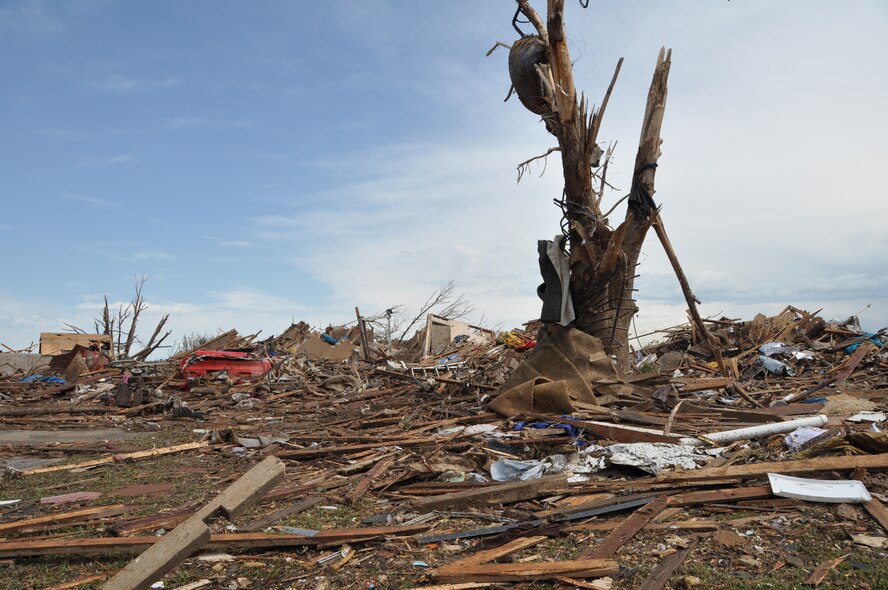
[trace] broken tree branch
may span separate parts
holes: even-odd
[[[554,152],[561,151],[561,147],[552,147],[542,154],[531,158],[522,162],[517,165],[517,169],[518,173],[517,182],[520,183],[521,179],[528,169],[530,163],[540,159],[544,159],[544,168],[540,175],[541,177],[545,170],[547,161],[547,157]]]

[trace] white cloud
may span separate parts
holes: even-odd
[[[254,242],[243,240],[225,240],[217,242],[220,247],[237,248],[254,248],[258,245]]]
[[[172,255],[166,252],[162,251],[140,251],[131,255],[129,259],[136,260],[146,260],[151,259],[164,260],[172,258]]]

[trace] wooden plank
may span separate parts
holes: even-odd
[[[469,582],[467,583],[443,584],[439,584],[428,586],[418,586],[414,587],[414,590],[471,590],[483,588],[490,588],[499,585],[491,582]]]
[[[440,533],[420,536],[415,539],[417,543],[422,544],[495,535],[518,528],[528,529],[546,524],[547,519],[537,519],[513,523],[467,530]],[[648,496],[639,499],[627,501],[612,505],[582,511],[561,516],[557,520],[566,522],[574,520],[579,520],[610,513],[623,511],[639,507],[652,501],[654,497]]]
[[[204,448],[209,446],[209,441],[200,441],[198,442],[187,443],[173,446],[126,453],[114,454],[113,458],[115,462],[121,462],[159,456],[186,451]]]
[[[690,393],[708,390],[715,390],[727,387],[734,383],[734,377],[728,377],[700,378],[685,377],[680,378],[675,378],[670,381],[672,384],[681,386],[679,390],[683,393]]]
[[[169,454],[204,448],[209,446],[208,441],[201,441],[142,451],[110,455],[94,460],[79,463],[58,465],[51,466],[20,471],[20,475],[24,476],[92,467],[96,466]]]
[[[651,522],[645,525],[642,530],[681,530],[703,532],[717,530],[719,526],[717,522],[712,520],[685,520],[683,521],[655,522]],[[600,522],[591,522],[568,526],[563,528],[564,532],[607,531],[611,531],[617,528],[621,523],[615,520],[611,520]]]
[[[112,456],[107,456],[102,458],[71,464],[56,465],[20,471],[19,474],[23,476],[62,471],[74,469],[82,469],[114,463]]]
[[[615,574],[620,570],[615,560],[605,559],[594,559],[592,560],[578,560],[551,562],[491,564],[472,566],[442,566],[430,572],[432,576],[443,581],[465,582],[476,581],[494,582],[529,581],[551,579],[555,576],[563,576],[584,578],[589,577],[600,577]]]
[[[675,443],[683,436],[673,435],[665,435],[660,431],[636,427],[612,424],[604,422],[594,421],[572,420],[571,424],[582,429],[587,432],[611,441],[631,443],[636,442],[658,442]]]
[[[585,549],[578,555],[578,559],[601,559],[610,557],[643,528],[656,516],[666,508],[670,497],[663,495],[638,509],[621,523],[599,544]]]
[[[317,544],[321,544],[339,542],[351,542],[352,539],[361,539],[392,535],[410,535],[429,530],[432,526],[428,524],[421,524],[419,525],[407,525],[376,527],[365,527],[330,529],[325,529],[318,531],[318,533],[310,538],[316,540]],[[273,535],[269,535],[272,540],[278,536]]]
[[[145,590],[181,561],[200,549],[210,538],[210,530],[202,520],[192,518],[177,527],[148,548],[139,556],[130,562],[105,585],[103,590]]]
[[[347,529],[326,529],[313,536],[252,533],[212,534],[203,548],[223,550],[257,548],[314,546],[329,543],[341,543],[395,536],[409,535],[429,530],[429,524],[383,527],[366,527]],[[144,551],[159,542],[166,537],[146,536],[138,537],[121,537],[73,539],[51,538],[27,538],[0,542],[0,558],[70,554],[83,555],[128,553]]]
[[[847,554],[840,557],[822,562],[817,567],[806,580],[804,583],[816,587],[825,579],[829,572],[843,562],[847,558],[849,554]]]
[[[227,520],[232,521],[248,508],[257,502],[269,491],[283,479],[285,474],[284,463],[276,457],[272,456],[267,458],[252,468],[198,512],[194,517],[205,520],[214,516],[218,513],[224,516]]]
[[[419,511],[429,511],[472,506],[480,506],[511,503],[535,498],[568,487],[567,476],[560,475],[532,480],[511,482],[496,485],[484,486],[469,490],[428,497],[411,501],[412,506]]]
[[[876,348],[871,340],[865,340],[860,345],[846,362],[836,375],[835,386],[837,387],[843,384],[851,375],[866,355],[868,353]]]
[[[171,590],[197,590],[201,588],[204,588],[213,584],[211,580],[205,578],[200,580],[183,585],[177,587]]]
[[[441,440],[429,437],[427,438],[421,438],[390,440],[385,440],[372,443],[314,448],[283,451],[278,453],[277,456],[283,459],[295,460],[346,454],[375,449],[382,447],[397,446],[403,447],[427,445],[432,446],[440,444]]]
[[[396,463],[397,457],[388,457],[379,460],[355,485],[344,497],[345,503],[352,504],[362,497],[367,492],[374,481],[384,475],[389,468]]]
[[[726,478],[730,477],[749,478],[762,476],[768,473],[807,473],[821,471],[847,471],[859,468],[876,470],[883,469],[888,469],[888,453],[881,454],[840,457],[820,457],[811,459],[771,462],[698,469],[666,474],[655,477],[659,481],[701,481],[713,478]]]
[[[109,532],[116,536],[131,536],[148,531],[154,531],[161,528],[169,529],[188,519],[197,512],[198,508],[193,507],[131,520],[121,522],[117,523],[109,528]]]
[[[668,556],[660,562],[640,585],[637,590],[661,590],[666,583],[675,571],[686,559],[693,549],[694,544],[687,549],[680,550]]]
[[[322,502],[325,498],[319,497],[307,498],[292,505],[278,510],[260,519],[251,522],[246,525],[239,527],[239,530],[243,532],[254,532],[266,528],[287,517],[308,509]]]
[[[773,496],[771,488],[768,484],[768,486],[759,486],[740,488],[731,488],[682,493],[670,497],[669,502],[669,506],[685,506],[709,503],[727,503],[740,501],[770,498]]]
[[[466,566],[473,565],[481,565],[543,542],[549,538],[544,536],[532,536],[530,537],[520,537],[495,548],[477,552],[464,558],[449,562],[448,567]]]
[[[231,521],[261,498],[284,478],[285,469],[283,462],[276,457],[268,457],[251,469],[185,522],[163,537],[128,564],[105,585],[103,590],[144,590],[209,541],[210,531],[205,521],[221,514]]]
[[[88,348],[91,344],[107,345],[104,347],[110,350],[111,346],[111,336],[106,334],[63,333],[52,333],[44,332],[40,334],[39,347],[39,354],[47,356],[57,355],[62,352],[69,351],[79,344],[80,345]]]
[[[610,497],[605,497],[576,504],[572,504],[551,509],[535,512],[534,516],[538,518],[547,518],[551,516],[582,512],[594,509],[606,507],[624,503],[630,501],[645,498],[653,498],[653,494],[649,493],[633,494],[620,496],[608,495]]]
[[[283,500],[298,495],[303,495],[308,492],[321,491],[332,489],[348,484],[352,480],[348,478],[335,479],[333,470],[325,470],[316,477],[309,480],[282,485],[270,491],[263,499],[263,503]]]
[[[879,523],[884,530],[888,531],[888,509],[878,499],[874,498],[869,502],[864,503],[863,507],[870,515],[874,519]]]
[[[55,585],[46,589],[47,590],[76,590],[87,584],[103,580],[111,574],[107,573],[100,573],[102,574],[87,575],[72,581]]]
[[[82,522],[113,516],[132,510],[132,508],[121,504],[96,507],[40,517],[26,519],[0,524],[0,535],[23,531],[35,531],[49,526]]]

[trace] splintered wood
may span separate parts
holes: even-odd
[[[25,575],[53,555],[83,555],[112,571],[86,572],[66,563],[64,588],[107,580],[108,590],[140,590],[161,579],[170,588],[171,570],[187,570],[197,587],[239,586],[255,572],[285,570],[290,586],[314,588],[314,578],[329,580],[328,589],[360,583],[388,584],[428,589],[519,588],[529,583],[556,588],[637,588],[693,587],[697,567],[755,580],[782,575],[796,583],[823,584],[838,571],[859,582],[834,547],[865,553],[877,550],[848,541],[847,533],[876,546],[888,532],[884,471],[888,469],[888,437],[869,425],[884,420],[887,364],[872,338],[789,308],[777,316],[748,322],[710,321],[709,331],[724,344],[726,377],[684,326],[670,330],[666,342],[645,349],[657,359],[642,373],[606,377],[595,383],[596,403],[577,402],[575,412],[502,417],[487,410],[487,401],[529,353],[489,342],[459,341],[436,357],[385,364],[368,340],[369,363],[321,354],[332,345],[314,334],[311,359],[296,352],[278,356],[275,374],[247,381],[205,379],[189,384],[176,373],[176,364],[134,364],[148,377],[130,378],[128,388],[143,390],[142,403],[123,408],[107,401],[122,383],[122,369],[109,367],[69,385],[0,381],[3,440],[0,455],[11,475],[0,483],[0,555]],[[857,506],[839,506],[774,496],[768,478],[770,472],[831,480],[853,477],[863,482],[875,499]],[[826,413],[826,424],[796,444],[791,420]],[[706,436],[738,430],[742,432],[777,431],[711,449]],[[801,530],[824,542],[816,560],[790,547]],[[794,370],[795,376],[770,374],[762,361],[763,349]],[[231,334],[219,344],[249,349],[251,341]],[[280,350],[299,350],[296,329],[280,342]],[[236,561],[231,575],[212,569],[216,559]],[[505,480],[494,480],[492,465],[513,471]],[[114,558],[141,554],[121,571]],[[162,399],[156,392],[165,388],[177,393]],[[457,364],[437,364],[457,354]],[[332,331],[339,339],[352,328]]]

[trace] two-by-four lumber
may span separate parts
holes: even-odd
[[[113,505],[90,508],[40,517],[20,520],[0,524],[0,535],[4,535],[22,531],[36,530],[55,525],[77,523],[118,515],[133,509],[122,504]]]
[[[355,485],[344,497],[345,503],[352,504],[361,498],[367,492],[374,481],[384,475],[389,468],[394,465],[397,459],[396,457],[386,457],[378,461]]]
[[[675,571],[685,560],[690,554],[696,544],[695,542],[689,548],[680,550],[666,557],[654,568],[646,579],[639,585],[638,590],[660,590],[666,583]]]
[[[239,530],[243,532],[252,532],[264,529],[289,516],[306,510],[322,502],[324,497],[313,497],[304,499],[292,505],[277,510],[266,516],[239,527]]]
[[[387,447],[394,446],[402,447],[428,445],[432,446],[440,444],[441,440],[431,437],[424,438],[400,439],[379,441],[372,443],[302,449],[282,451],[277,453],[277,456],[284,459],[295,460],[306,459],[326,456],[346,454],[376,449],[383,446]]]
[[[740,501],[771,498],[773,495],[771,487],[769,486],[756,486],[741,488],[733,488],[687,492],[675,495],[669,497],[669,506],[687,506],[699,504],[714,503],[728,503]]]
[[[868,455],[833,457],[821,457],[809,459],[748,464],[722,467],[713,467],[670,473],[657,476],[656,481],[701,481],[713,478],[724,478],[728,477],[749,478],[762,476],[771,473],[807,473],[819,471],[831,471],[835,470],[846,471],[860,468],[877,470],[882,469],[888,469],[888,452],[874,455]]]
[[[71,464],[56,465],[19,471],[19,474],[24,476],[104,465],[113,463],[139,459],[203,448],[209,446],[208,441],[201,441],[166,447],[135,452],[112,455],[89,461]]]
[[[705,532],[717,530],[719,526],[717,522],[713,520],[686,520],[682,521],[673,521],[648,523],[644,525],[643,530],[682,530],[700,532]],[[567,526],[562,529],[564,532],[607,531],[611,531],[617,528],[621,523],[613,519],[606,521],[590,522]]]
[[[448,563],[448,567],[479,565],[492,561],[538,544],[546,540],[547,536],[532,536],[528,537],[520,537],[494,548],[477,552],[468,556]]]
[[[669,498],[663,495],[646,504],[638,509],[621,523],[599,544],[585,549],[578,555],[578,559],[590,559],[610,557],[643,528],[656,516],[666,508],[669,502]]]
[[[563,576],[583,578],[592,577],[600,577],[615,574],[620,570],[615,560],[605,559],[594,559],[592,560],[580,560],[549,562],[495,564],[477,565],[462,565],[458,566],[444,565],[431,572],[432,576],[443,581],[484,581],[495,582],[528,581],[551,579],[555,576]]]
[[[429,511],[440,510],[470,506],[484,506],[496,504],[505,504],[527,500],[568,488],[567,476],[559,475],[532,480],[509,482],[503,484],[478,486],[473,489],[417,499],[411,501],[413,508],[419,511]]]
[[[203,548],[223,550],[276,547],[316,546],[331,543],[352,543],[358,541],[391,536],[410,535],[425,531],[431,528],[429,524],[382,527],[364,527],[345,529],[333,529],[321,530],[315,535],[289,535],[257,533],[212,534]],[[50,538],[27,538],[0,542],[0,559],[4,558],[70,554],[81,555],[128,553],[145,550],[166,538],[153,536],[141,536],[137,537],[111,537],[76,539]]]
[[[880,524],[882,528],[888,531],[888,509],[878,499],[874,498],[872,500],[863,504],[863,508]]]

